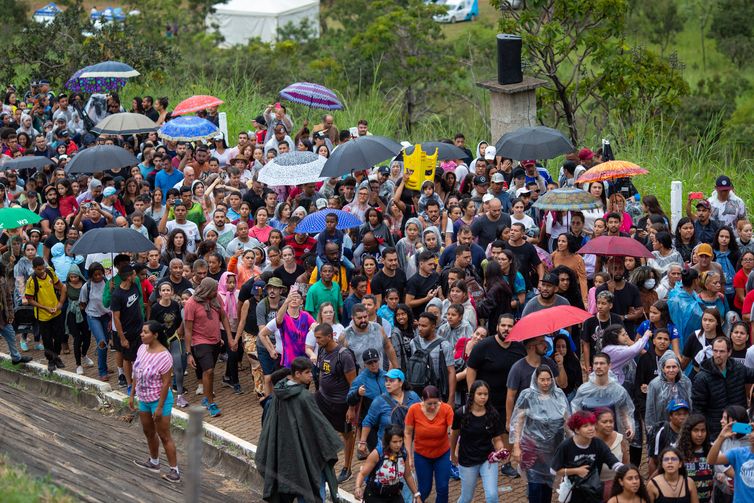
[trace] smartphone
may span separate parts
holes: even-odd
[[[701,192],[691,192],[693,193],[689,193],[689,199],[693,200],[700,199],[704,199],[704,194]]]
[[[352,127],[348,129],[352,138],[357,138],[358,136],[358,131],[357,127]]]
[[[752,428],[751,424],[738,422],[734,422],[732,426],[732,430],[734,433],[746,435],[752,433]]]

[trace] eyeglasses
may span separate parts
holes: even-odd
[[[678,457],[663,457],[662,460],[662,462],[678,462],[680,461]]]

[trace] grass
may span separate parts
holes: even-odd
[[[68,492],[52,483],[48,477],[40,479],[32,476],[23,468],[12,464],[5,455],[0,455],[0,500],[4,503],[53,503],[72,503],[76,501]]]

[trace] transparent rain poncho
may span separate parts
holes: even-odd
[[[620,384],[612,371],[608,371],[608,384],[598,386],[594,372],[589,375],[589,380],[579,387],[575,396],[571,403],[572,411],[583,410],[594,411],[600,408],[607,408],[613,411],[615,418],[615,430],[624,435],[629,428],[635,433],[634,420],[635,406],[630,396],[624,387]]]
[[[566,396],[553,380],[551,387],[548,391],[541,390],[537,383],[537,373],[533,372],[530,387],[521,392],[516,402],[511,418],[509,440],[513,444],[519,441],[521,449],[521,457],[519,470],[531,483],[545,483],[552,486],[554,478],[550,471],[550,463],[556,449],[564,438],[565,432],[565,423],[570,411]]]
[[[660,423],[668,419],[667,405],[673,400],[682,400],[688,404],[691,409],[692,384],[691,380],[680,370],[680,361],[673,351],[669,350],[659,359],[658,368],[661,373],[649,383],[647,393],[647,402],[645,416],[645,423],[648,429],[655,427]],[[665,374],[664,368],[666,363],[673,360],[677,363],[679,368],[678,375],[673,382],[669,381]]]

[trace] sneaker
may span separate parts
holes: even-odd
[[[204,391],[203,384],[198,384],[195,394],[198,395],[203,395],[204,393]]]
[[[148,459],[145,461],[132,460],[134,464],[142,468],[146,469],[155,473],[160,473],[160,463],[155,464],[151,462],[152,461]]]
[[[43,344],[39,343],[38,342],[35,346],[35,350],[39,350],[40,351],[44,350],[44,348]]]
[[[126,392],[127,396],[130,396],[131,395],[131,391],[132,387],[133,386],[129,385],[128,384]]]
[[[21,356],[20,358],[16,360],[12,360],[12,364],[15,365],[19,365],[19,364],[31,362],[33,360],[31,357],[27,356]]]
[[[47,367],[48,371],[50,374],[54,372],[57,368],[54,362],[48,362],[48,366]]]
[[[233,393],[237,395],[239,395],[243,394],[243,391],[240,385],[241,384],[236,384],[234,385],[233,386]]]
[[[183,375],[185,376],[183,377],[188,376],[188,370],[185,370]]]
[[[118,377],[118,385],[121,387],[126,387],[127,385],[127,381],[124,374],[120,374]]]
[[[93,367],[94,365],[94,363],[92,359],[87,356],[84,356],[82,359],[83,366],[86,367]]]
[[[218,417],[222,415],[221,409],[218,407],[216,403],[210,403],[208,407],[209,413],[211,417]]]
[[[338,483],[341,484],[349,480],[352,476],[352,471],[345,468],[343,468],[340,473],[337,479]]]
[[[171,468],[169,472],[164,474],[162,474],[162,478],[167,481],[173,483],[179,483],[181,479],[180,480],[180,475],[178,471],[175,469]]]
[[[208,409],[210,405],[207,398],[206,397],[201,400],[201,404],[203,407]]]
[[[99,378],[98,379],[103,382],[109,382],[109,378],[106,374],[105,376],[99,376]]]
[[[76,369],[76,374],[80,375],[84,375],[84,370],[82,366],[80,364]]]
[[[222,381],[222,386],[224,387],[233,388],[233,384],[231,382],[229,377],[225,376],[223,376]]]
[[[65,365],[60,357],[56,357],[54,361],[55,364],[57,368],[61,369],[65,368]]]
[[[220,353],[218,360],[221,362],[227,362],[228,357],[227,354],[228,353],[222,353],[221,355]]]
[[[459,470],[457,466],[451,464],[450,474],[450,478],[454,480],[460,480],[460,475]]]
[[[501,474],[507,476],[515,478],[521,477],[520,476],[518,472],[515,468],[514,469],[510,463],[506,463],[501,466]]]
[[[22,351],[27,352],[29,351],[28,343],[24,340],[21,340],[20,343],[20,347]]]
[[[189,406],[189,404],[182,394],[181,395],[177,395],[176,402],[176,406],[179,408],[185,408]]]

